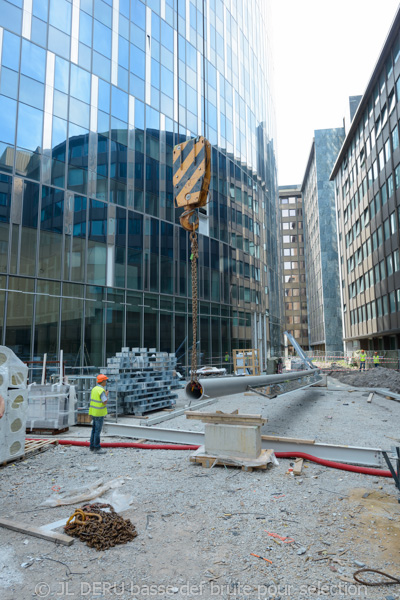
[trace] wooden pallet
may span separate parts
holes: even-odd
[[[205,453],[204,445],[202,446],[189,457],[191,462],[202,464],[201,465],[206,468],[211,468],[215,466],[224,466],[241,467],[242,470],[250,472],[256,469],[265,471],[272,462],[271,457],[273,449],[263,450],[258,458],[254,459],[238,457],[218,456],[212,456]]]
[[[64,433],[69,431],[69,427],[62,428],[60,429],[42,428],[38,427],[40,428],[36,428],[26,429],[26,433],[32,434],[45,435],[56,435]]]
[[[45,439],[39,440],[25,440],[25,458],[27,458],[45,450],[49,449],[50,446],[54,446],[58,445],[58,440],[55,439],[51,440]]]
[[[25,453],[17,457],[11,457],[7,460],[0,463],[0,467],[5,466],[11,463],[15,463],[23,460],[46,450],[52,445],[58,445],[58,439],[50,440],[45,439],[41,440],[25,440]]]
[[[91,425],[92,421],[92,416],[87,413],[78,413],[77,416],[77,425]]]

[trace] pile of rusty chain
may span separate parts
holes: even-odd
[[[124,544],[134,539],[137,535],[136,529],[129,519],[124,519],[116,513],[113,507],[109,504],[102,504],[97,503],[89,505],[84,505],[81,509],[77,509],[69,519],[64,527],[65,532],[71,536],[76,537],[85,542],[88,546],[100,551],[107,549],[119,544]],[[110,512],[102,510],[108,508]]]

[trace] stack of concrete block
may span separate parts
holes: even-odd
[[[26,426],[29,429],[46,429],[57,430],[64,429],[76,424],[77,420],[77,402],[75,386],[71,385],[57,384],[50,384],[38,385],[34,383],[28,386],[28,410]]]
[[[8,348],[0,345],[0,395],[3,397],[5,405],[5,412],[3,417],[0,421],[0,462],[6,462],[24,455],[25,451],[25,432],[27,409],[27,383],[28,367]]]
[[[136,348],[123,348],[114,357],[107,359],[107,368],[103,371],[109,378],[107,388],[109,392],[107,408],[110,413],[142,415],[147,412],[163,408],[171,407],[175,405],[177,395],[171,393],[176,365],[176,355],[163,352],[158,352],[154,349]]]

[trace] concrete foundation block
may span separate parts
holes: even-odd
[[[246,458],[258,458],[261,453],[261,426],[226,425],[205,423],[205,453],[212,455],[229,455]]]

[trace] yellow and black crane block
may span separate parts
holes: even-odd
[[[206,205],[211,175],[211,145],[203,136],[198,137],[174,146],[173,157],[173,170],[174,196],[176,207],[186,208],[180,218],[181,225],[188,231],[194,231],[198,228],[199,220],[196,209]]]

